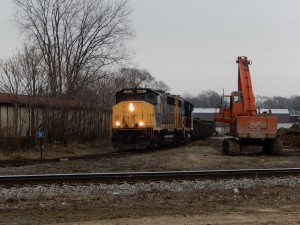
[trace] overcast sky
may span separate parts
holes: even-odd
[[[237,65],[235,61],[238,56],[247,56],[253,63],[250,69],[255,95],[261,95],[272,96],[279,95],[283,96],[300,95],[300,7],[300,1],[296,0],[225,0],[132,0],[133,20],[136,31],[136,38],[134,42],[136,54],[135,59],[139,67],[149,70],[158,80],[162,80],[168,84],[174,94],[182,94],[186,92],[197,94],[204,90],[214,90],[222,95],[223,87],[228,94],[237,89]]]
[[[132,20],[137,35],[131,43],[135,51],[134,61],[139,68],[148,70],[158,80],[162,80],[170,87],[173,94],[180,94],[189,93],[195,95],[202,91],[213,90],[222,95],[223,89],[229,94],[237,88],[237,65],[235,61],[238,56],[247,56],[253,63],[250,67],[254,92],[255,95],[280,96],[300,95],[300,12],[300,1],[296,0],[204,0],[130,0],[133,11]],[[0,26],[1,30],[0,41],[1,48],[0,53],[1,58],[8,57],[12,52],[21,47],[21,36],[14,27],[14,23],[10,21],[13,17],[13,5],[11,0],[0,0]]]

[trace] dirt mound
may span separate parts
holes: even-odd
[[[286,146],[294,148],[299,147],[300,147],[300,125],[298,124],[293,124],[291,128],[285,129],[287,128],[279,128],[277,132],[277,135],[278,133],[280,139],[283,141],[283,145]]]

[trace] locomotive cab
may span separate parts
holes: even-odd
[[[112,129],[111,136],[112,146],[119,149],[143,149],[148,147],[153,144],[154,134],[154,130],[159,130],[158,124],[160,123],[161,113],[161,98],[158,92],[154,91],[150,89],[142,88],[140,89],[124,89],[116,93],[116,104],[113,108],[112,121]]]
[[[113,108],[112,125],[113,128],[121,129],[122,128],[130,129],[135,128],[152,128],[156,127],[156,108],[160,101],[160,97],[159,94],[149,89],[125,89],[120,91],[116,95],[116,104]]]

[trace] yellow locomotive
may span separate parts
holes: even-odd
[[[194,135],[193,126],[194,121],[192,118],[193,105],[183,99],[179,96],[170,94],[162,91],[157,91],[147,88],[139,88],[137,89],[124,89],[116,93],[116,104],[113,108],[111,136],[112,146],[118,149],[144,149],[150,147],[157,147],[161,145],[171,143],[175,144],[182,141],[188,141]]]

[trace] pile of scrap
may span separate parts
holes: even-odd
[[[277,133],[282,141],[283,142],[283,146],[293,148],[299,148],[300,146],[300,125],[298,124],[293,124],[291,128],[285,129],[287,128],[280,128]]]

